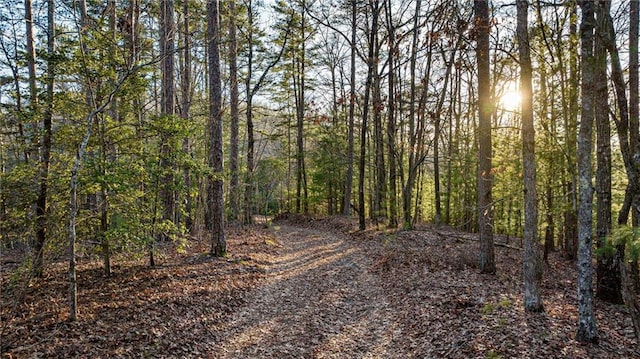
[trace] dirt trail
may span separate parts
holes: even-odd
[[[217,346],[212,352],[222,358],[344,358],[348,357],[367,358],[392,357],[389,347],[396,331],[390,306],[378,283],[379,279],[368,271],[372,262],[356,243],[350,243],[345,236],[339,233],[283,225],[274,227],[275,235],[281,248],[278,254],[266,267],[268,277],[249,297],[245,306],[236,311],[223,330]]]

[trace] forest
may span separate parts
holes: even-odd
[[[640,146],[638,38],[639,0],[224,0],[0,0],[0,346],[3,358],[51,356],[144,357],[640,357]],[[242,317],[297,323],[304,318],[331,321],[256,328]],[[439,315],[458,330],[454,337],[437,321]],[[271,331],[284,333],[281,338],[259,335]],[[130,328],[116,338],[113,328]],[[437,345],[434,332],[448,339]],[[283,292],[296,299],[278,300]]]

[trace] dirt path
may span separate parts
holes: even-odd
[[[394,323],[389,303],[381,290],[376,276],[368,272],[371,262],[358,246],[339,233],[283,225],[274,228],[275,235],[281,247],[279,253],[266,267],[268,278],[249,297],[246,305],[234,314],[221,335],[219,343],[213,352],[221,358],[246,358],[251,357],[270,358],[344,358],[349,357],[368,358],[391,357],[389,349],[394,333]]]

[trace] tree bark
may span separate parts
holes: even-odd
[[[408,160],[407,165],[408,169],[407,178],[402,189],[403,228],[408,229],[413,227],[412,212],[413,187],[417,174],[417,165],[416,144],[417,140],[416,127],[416,108],[415,108],[417,89],[416,88],[416,65],[418,46],[418,32],[419,34],[418,22],[421,6],[421,0],[416,1],[414,16],[413,20],[411,54],[410,55],[410,92],[408,128]]]
[[[478,105],[479,109],[478,128],[479,157],[478,161],[478,185],[477,189],[480,244],[479,266],[481,273],[496,273],[493,240],[492,177],[492,150],[491,127],[491,115],[493,111],[493,106],[491,102],[489,39],[490,31],[489,9],[487,0],[479,0],[474,2],[477,43],[476,53],[478,70]]]
[[[606,48],[600,35],[595,37],[595,81],[596,85],[595,92],[596,142],[597,150],[596,161],[597,165],[596,176],[596,194],[597,204],[596,226],[597,245],[599,249],[605,246],[612,229],[611,206],[612,197],[611,190],[611,133],[609,118],[609,112],[607,78],[607,63]],[[598,261],[596,275],[596,294],[598,298],[615,303],[622,303],[620,271],[615,254],[601,253],[597,257]],[[606,33],[605,25],[608,17],[610,5],[600,1],[597,10],[598,26],[597,30],[599,34]]]
[[[376,36],[375,32],[378,27],[378,1],[375,0],[371,7],[372,13],[372,19],[369,37],[367,64],[368,70],[365,85],[365,91],[363,103],[363,111],[360,138],[359,181],[358,185],[359,207],[359,230],[366,230],[365,211],[366,207],[364,190],[367,134],[367,124],[369,113],[369,107],[371,87],[373,76],[374,66],[375,42]]]
[[[239,204],[240,195],[238,166],[239,150],[239,101],[238,78],[237,52],[238,50],[237,40],[236,7],[235,0],[228,0],[229,22],[229,71],[230,93],[230,144],[229,165],[230,177],[229,200],[231,212],[231,220],[238,221],[240,212]]]
[[[175,115],[175,91],[174,72],[175,68],[174,61],[174,40],[175,36],[174,13],[174,0],[162,0],[160,4],[161,6],[160,23],[160,48],[162,80],[161,91],[161,99],[160,114],[164,117],[169,117]],[[161,196],[164,207],[164,219],[170,221],[175,222],[175,216],[176,212],[173,185],[174,180],[173,171],[173,162],[170,157],[172,149],[169,143],[169,134],[163,131],[161,135],[161,148],[160,152],[161,166],[163,173],[161,192]]]
[[[541,295],[542,267],[540,247],[537,234],[538,216],[536,182],[535,143],[535,137],[533,103],[532,71],[528,30],[528,0],[517,0],[517,32],[520,68],[520,87],[522,119],[522,134],[523,146],[522,150],[523,162],[524,196],[524,216],[525,220],[524,237],[523,270],[525,292],[524,297],[525,310],[529,312],[539,312],[544,310]]]
[[[36,203],[36,221],[35,256],[33,266],[33,272],[34,276],[40,278],[43,276],[44,264],[44,249],[47,237],[48,198],[47,194],[48,190],[49,171],[51,154],[52,138],[52,122],[54,106],[54,96],[55,66],[54,54],[55,52],[55,0],[48,0],[47,5],[48,20],[47,37],[47,51],[48,55],[47,66],[46,91],[46,107],[43,114],[43,120],[42,137],[40,149],[39,191]]]
[[[389,167],[389,217],[388,228],[395,228],[398,226],[397,217],[397,192],[396,153],[395,145],[396,131],[396,121],[395,114],[396,108],[395,104],[396,100],[395,79],[395,62],[398,55],[399,55],[395,37],[395,27],[392,16],[392,1],[388,0],[385,5],[385,11],[389,36],[389,69],[388,88],[387,131],[387,152]]]
[[[211,255],[218,257],[226,255],[227,248],[224,231],[223,182],[222,120],[222,97],[220,73],[220,52],[219,48],[220,36],[219,0],[207,0],[207,36],[209,80],[209,121],[208,126],[210,146],[208,156],[208,162],[212,173],[208,175],[208,192],[207,204],[210,228],[208,228],[211,240]]]
[[[386,217],[386,188],[387,184],[386,177],[386,169],[384,156],[385,148],[382,119],[382,112],[383,106],[381,96],[381,76],[379,72],[379,68],[380,46],[378,36],[378,28],[372,30],[376,33],[374,40],[374,59],[372,95],[373,99],[372,103],[373,111],[374,135],[375,167],[375,174],[376,178],[374,192],[374,207],[372,210],[372,216],[376,225],[381,218]],[[375,2],[374,6],[379,18],[380,8],[379,2]]]
[[[356,67],[355,69],[356,51],[357,12],[357,2],[354,0],[351,1],[351,30],[350,53],[350,79],[349,102],[349,114],[347,134],[347,169],[345,177],[345,190],[343,210],[343,214],[348,216],[351,215],[351,205],[354,159],[354,133],[355,111],[355,99],[356,101],[355,85]]]
[[[186,122],[190,121],[192,96],[191,95],[192,84],[191,65],[191,34],[189,2],[185,0],[183,4],[183,31],[184,41],[182,55],[183,53],[182,76],[182,100],[181,117]],[[186,189],[185,196],[185,218],[184,223],[187,231],[191,232],[194,230],[193,225],[193,199],[191,195],[192,179],[191,172],[188,165],[183,168],[184,185]],[[191,139],[188,137],[184,137],[182,147],[184,152],[192,157],[191,148]]]
[[[639,59],[638,38],[640,18],[640,5],[638,1],[630,1],[630,18],[629,41],[629,111],[630,139],[632,146],[631,150],[634,156],[635,165],[636,171],[640,171],[638,167],[640,160],[640,109],[639,86]],[[636,187],[633,226],[640,226],[640,188]],[[638,172],[636,178],[640,177]]]
[[[26,36],[27,58],[27,62],[29,77],[29,90],[31,107],[35,110],[35,107],[38,103],[36,71],[36,56],[33,29],[33,21],[32,0],[25,0],[25,16]]]
[[[296,212],[308,213],[308,193],[305,164],[304,143],[304,123],[306,106],[305,99],[305,90],[306,44],[305,28],[306,24],[306,2],[303,0],[301,12],[302,12],[300,28],[301,32],[301,42],[300,47],[294,56],[294,90],[296,99],[295,103],[296,107],[297,132],[296,141]]]
[[[581,89],[582,96],[581,103],[581,119],[578,137],[578,168],[579,190],[578,225],[578,328],[576,337],[577,341],[594,343],[598,341],[598,337],[594,310],[592,280],[593,276],[592,255],[592,209],[593,195],[591,162],[592,140],[592,130],[594,117],[595,75],[595,60],[593,56],[594,34],[594,0],[581,1],[582,17],[580,29],[581,43],[582,80]]]
[[[567,114],[565,110],[565,118],[566,136],[565,140],[567,149],[567,164],[569,181],[565,182],[565,190],[567,198],[567,209],[564,214],[564,252],[565,258],[572,260],[576,259],[578,246],[577,241],[577,204],[578,184],[576,166],[577,154],[576,156],[577,141],[578,105],[579,77],[577,39],[577,12],[575,3],[571,3],[569,42],[569,77],[568,102],[564,107],[569,109]],[[559,53],[563,51],[561,44],[558,48]]]

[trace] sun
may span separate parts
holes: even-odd
[[[500,98],[500,105],[506,110],[511,111],[515,111],[519,109],[521,104],[522,98],[520,92],[511,90],[504,93]]]

